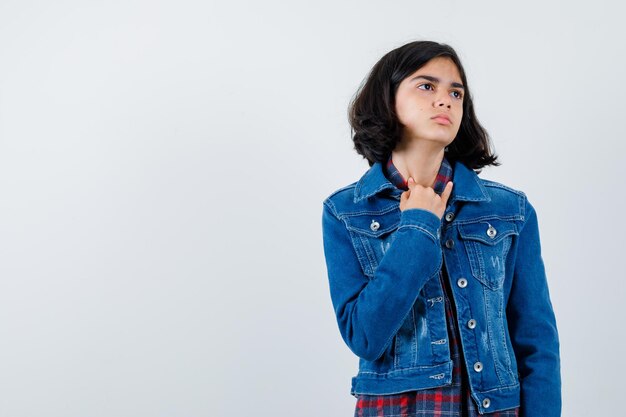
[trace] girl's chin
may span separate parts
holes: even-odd
[[[457,132],[452,132],[449,126],[440,126],[440,129],[436,129],[430,130],[426,132],[422,131],[413,133],[408,135],[404,134],[403,137],[408,138],[412,142],[430,142],[434,145],[436,144],[442,147],[448,146],[455,138]],[[406,142],[406,139],[402,140]]]
[[[418,138],[420,137],[412,139],[415,142],[424,142],[421,144],[426,145],[427,141],[430,145],[434,146],[438,146],[442,148],[443,148],[450,145],[454,139],[455,138],[443,137],[436,137]]]

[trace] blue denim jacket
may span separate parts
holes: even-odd
[[[461,162],[451,161],[453,165],[453,188],[443,219],[428,210],[415,208],[399,211],[400,191],[385,177],[381,163],[376,163],[356,182],[339,189],[324,200],[322,219],[323,240],[331,297],[340,332],[345,343],[360,358],[358,374],[352,378],[351,394],[391,394],[451,384],[452,368],[440,276],[443,262],[453,291],[464,359],[472,394],[482,414],[520,406],[521,416],[558,417],[561,411],[561,392],[559,339],[541,253],[537,214],[523,192],[480,177]]]

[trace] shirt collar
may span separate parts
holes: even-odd
[[[453,160],[448,162],[451,167],[452,175],[452,180],[454,184],[448,204],[456,200],[463,201],[491,201],[489,196],[477,173],[459,161]],[[385,174],[384,163],[379,162],[375,162],[363,175],[357,182],[354,189],[354,203],[385,191],[390,193],[392,197],[399,199],[403,189],[399,188],[387,178]]]
[[[450,163],[444,156],[432,187],[437,194],[441,194],[445,188],[445,185],[452,179],[453,173],[453,169]],[[408,190],[408,181],[401,174],[393,163],[391,155],[390,155],[384,167],[383,172],[386,176],[388,180],[398,188],[402,190]]]

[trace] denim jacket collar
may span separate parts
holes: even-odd
[[[456,200],[463,201],[491,201],[488,194],[475,171],[469,168],[459,161],[450,161],[453,167],[453,189],[448,204]],[[383,167],[381,162],[375,162],[365,174],[358,181],[354,189],[354,203],[369,197],[388,189],[393,197],[399,199],[402,191],[389,181],[384,174]]]

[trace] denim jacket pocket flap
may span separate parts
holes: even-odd
[[[377,238],[382,236],[397,229],[400,221],[401,212],[398,209],[379,213],[352,215],[346,217],[347,228],[353,232],[369,236],[370,237]]]
[[[515,222],[498,219],[492,219],[488,220],[483,220],[471,223],[459,224],[459,233],[462,239],[467,240],[474,240],[479,241],[488,245],[495,245],[501,242],[501,240],[508,236],[518,234],[518,229]]]

